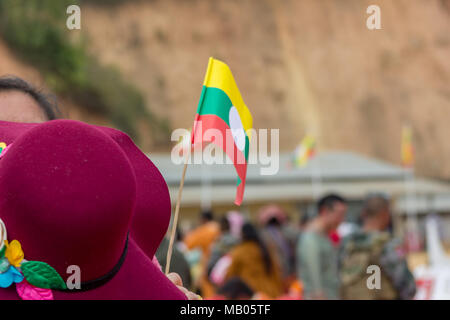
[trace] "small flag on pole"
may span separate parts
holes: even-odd
[[[249,147],[252,125],[252,117],[250,112],[242,98],[233,76],[228,66],[224,63],[216,59],[210,58],[204,81],[201,95],[195,120],[192,135],[192,144],[195,145],[199,143],[203,146],[206,143],[214,143],[224,150],[227,155],[232,161],[237,172],[238,177],[237,182],[237,191],[235,200],[235,204],[239,205],[242,203],[245,185]],[[209,129],[214,129],[219,130],[222,134],[222,139],[212,139],[205,141],[202,133]]]
[[[406,168],[412,168],[414,165],[414,149],[412,141],[412,128],[409,126],[404,126],[402,129],[401,155],[402,159],[402,166]]]
[[[294,165],[298,167],[302,167],[306,165],[311,158],[313,158],[316,152],[316,142],[313,136],[309,135],[306,135],[302,140],[301,142],[295,150],[294,153]]]

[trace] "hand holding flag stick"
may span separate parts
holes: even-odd
[[[178,194],[167,257],[166,270],[166,275],[169,272],[175,234],[178,221],[181,198],[188,161],[192,148],[198,144],[203,148],[206,143],[210,142],[215,144],[225,151],[227,155],[232,161],[238,175],[237,190],[235,204],[240,205],[243,199],[245,184],[252,125],[252,117],[242,98],[233,76],[228,66],[224,63],[210,57],[208,65],[192,132],[190,149],[187,153],[184,166]],[[204,141],[203,136],[203,130],[214,129],[222,134],[222,139],[212,139],[208,141]],[[230,141],[233,142],[231,146],[226,143]]]

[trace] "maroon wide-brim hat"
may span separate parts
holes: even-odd
[[[73,120],[56,120],[40,124],[25,124],[0,122],[0,141],[8,146],[0,155],[0,217],[6,227],[9,243],[9,261],[21,261],[21,265],[14,268],[21,272],[32,286],[53,284],[56,277],[44,269],[42,262],[56,271],[64,284],[51,287],[54,299],[187,299],[151,261],[148,253],[157,248],[166,230],[170,212],[170,204],[166,185],[159,172],[134,145],[128,137],[115,130],[97,127]],[[132,236],[132,218],[141,209],[152,209],[145,219],[154,220],[155,224],[147,233],[156,232],[148,237],[147,253],[143,251]],[[73,274],[74,266],[80,271],[81,289],[68,289],[64,286]],[[0,299],[20,299],[14,284],[6,288],[0,288]],[[155,189],[148,190],[148,201],[154,204],[140,204],[139,189],[147,182],[150,189],[156,184]],[[13,245],[12,240],[19,241],[24,253],[24,258],[11,255]],[[144,175],[144,182],[138,177],[139,172]]]
[[[92,126],[102,131],[114,140],[125,153],[130,162],[136,177],[136,203],[130,229],[131,236],[148,257],[152,259],[162,240],[166,233],[170,220],[171,210],[170,197],[167,185],[160,172],[152,162],[134,143],[128,135],[116,129],[100,126]],[[16,139],[29,130],[39,125],[36,123],[18,123],[14,122],[0,121],[0,141],[9,145]]]

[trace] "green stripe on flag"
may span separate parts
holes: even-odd
[[[198,109],[197,113],[200,115],[205,115],[210,114],[219,116],[229,127],[229,111],[232,106],[232,102],[223,90],[216,88],[203,86],[201,97],[201,104]]]
[[[230,110],[233,105],[227,94],[222,90],[218,88],[213,87],[209,87],[203,86],[198,108],[197,113],[200,115],[215,115],[219,117],[230,127],[229,120],[229,114]],[[244,153],[246,161],[248,159],[249,149],[249,139],[247,134],[244,130],[246,137],[246,143]]]

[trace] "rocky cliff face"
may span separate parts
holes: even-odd
[[[319,150],[332,149],[351,150],[399,164],[401,128],[404,124],[411,124],[414,130],[417,169],[419,173],[437,177],[450,178],[450,148],[447,144],[450,126],[450,1],[440,0],[237,0],[154,0],[149,1],[131,1],[113,6],[82,5],[82,31],[90,39],[90,50],[104,63],[117,65],[122,72],[144,92],[149,108],[161,116],[167,116],[173,128],[191,127],[209,55],[224,60],[231,68],[244,98],[254,117],[254,128],[280,128],[281,150],[292,150],[307,131],[317,136]],[[371,4],[378,4],[381,9],[381,30],[366,29],[367,7]]]
[[[133,2],[111,8],[89,7],[84,10],[83,26],[91,39],[92,49],[104,62],[116,64],[145,92],[149,106],[162,115],[167,115],[173,127],[190,127],[195,110],[208,57],[212,55],[226,61],[231,67],[246,102],[253,113],[255,128],[280,128],[281,149],[291,150],[308,130],[317,136],[319,149],[348,149],[396,163],[400,162],[401,125],[412,124],[414,131],[418,171],[431,176],[450,177],[450,148],[446,141],[449,134],[450,106],[450,1],[396,0],[363,1],[359,0],[320,1],[302,0],[209,0],[177,1],[160,1]],[[380,5],[382,30],[371,30],[366,29],[366,8],[373,3]]]

